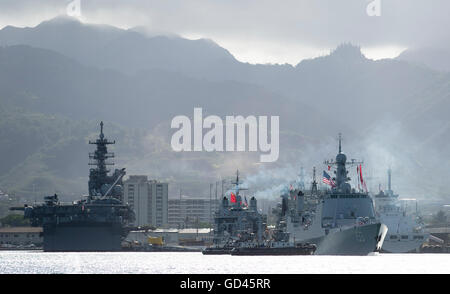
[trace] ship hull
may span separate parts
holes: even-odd
[[[316,244],[317,248],[313,255],[368,255],[369,253],[381,251],[380,250],[387,232],[387,228],[384,224],[378,223],[376,224],[372,224],[360,226],[356,226],[339,231],[331,232],[328,234],[320,237],[307,240],[303,240],[300,242],[307,242],[312,244]]]
[[[424,242],[423,240],[415,240],[401,241],[397,240],[393,241],[389,240],[389,241],[385,240],[382,247],[381,252],[386,253],[415,253],[420,251],[420,249]]]
[[[315,250],[315,246],[305,246],[301,247],[289,247],[275,248],[271,247],[249,248],[236,248],[231,251],[231,255],[248,255],[252,256],[265,255],[312,255]]]
[[[73,251],[77,252],[86,251],[121,251],[122,229],[121,224],[111,223],[96,223],[94,224],[60,224],[44,226],[43,233],[44,244],[43,250],[47,252],[54,252]]]
[[[209,247],[211,248],[207,248],[203,250],[202,249],[202,254],[205,255],[226,255],[231,253],[232,248],[213,248]]]

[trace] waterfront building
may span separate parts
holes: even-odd
[[[167,225],[168,221],[168,183],[165,183],[154,180],[149,180],[147,176],[141,175],[130,175],[128,179],[124,181],[124,202],[128,203],[134,211],[136,215],[136,220],[134,224],[137,226],[146,226],[163,227]]]
[[[213,199],[182,196],[181,198],[169,199],[168,223],[170,227],[175,228],[197,228],[201,224],[211,224],[213,221],[214,214],[218,207],[218,201]]]
[[[42,232],[43,232],[42,227],[0,227],[0,246],[7,246],[7,244],[12,245],[29,245],[33,244],[37,246],[41,246],[43,242]]]

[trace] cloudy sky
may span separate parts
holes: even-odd
[[[37,25],[42,21],[61,15],[66,15],[68,4],[79,1],[81,9],[80,21],[91,23],[104,23],[123,28],[145,27],[153,32],[177,34],[187,38],[210,38],[227,49],[239,60],[254,63],[286,63],[297,64],[301,59],[309,58],[325,54],[342,42],[351,42],[361,46],[364,53],[370,58],[376,59],[388,57],[394,57],[406,48],[425,47],[450,47],[450,18],[448,14],[450,10],[450,1],[444,0],[277,0],[88,0],[0,0],[0,28],[9,25],[24,27]],[[380,16],[369,16],[377,13],[379,7]],[[368,6],[376,8],[368,12]]]

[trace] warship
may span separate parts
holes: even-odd
[[[224,196],[219,207],[214,216],[214,232],[213,245],[203,250],[203,254],[230,254],[232,249],[243,244],[244,237],[246,242],[255,243],[259,243],[263,241],[263,235],[266,230],[266,217],[257,211],[257,200],[252,196],[248,205],[247,198],[243,201],[240,191],[245,189],[240,186],[239,175],[239,171],[236,172],[236,181],[232,182],[234,188],[230,194],[230,200]]]
[[[108,175],[109,171],[106,166],[115,164],[107,161],[115,155],[107,151],[107,145],[116,143],[107,140],[103,133],[103,122],[100,122],[100,136],[94,141],[88,142],[97,146],[95,152],[89,153],[90,165],[94,166],[90,169],[88,187],[89,195],[85,196],[80,200],[70,203],[61,203],[56,195],[44,197],[44,203],[32,206],[26,204],[22,207],[12,207],[11,210],[23,210],[25,218],[30,219],[32,226],[43,226],[43,250],[48,252],[59,251],[120,251],[122,239],[126,237],[128,225],[134,221],[135,217],[133,210],[126,204],[122,202],[123,194],[122,179],[125,174],[125,169],[115,169],[112,175]]]
[[[367,191],[356,190],[350,186],[347,168],[347,164],[359,164],[354,160],[347,163],[347,158],[341,148],[341,135],[339,135],[339,152],[334,160],[324,162],[330,168],[336,166],[335,177],[331,178],[324,171],[324,178],[331,185],[331,189],[319,191],[315,177],[315,169],[310,191],[303,191],[297,187],[293,187],[281,196],[282,200],[280,211],[281,217],[278,225],[290,234],[291,241],[295,243],[299,242],[315,244],[317,248],[313,254],[318,255],[365,255],[380,250],[387,232],[387,226],[376,219],[373,202]]]
[[[376,213],[377,217],[388,226],[388,232],[380,252],[393,253],[404,253],[419,252],[421,247],[427,240],[429,236],[425,229],[417,208],[417,202],[415,202],[415,212],[411,213],[407,208],[407,204],[416,200],[411,199],[399,200],[399,195],[394,193],[391,187],[391,176],[392,172],[390,168],[388,170],[388,189],[384,191],[380,189],[379,193],[374,196]]]
[[[244,202],[239,192],[246,189],[240,187],[239,174],[237,170],[236,181],[231,183],[235,185],[233,192],[230,193],[230,201],[224,197],[218,211],[216,211],[213,245],[203,250],[203,254],[259,255],[309,255],[313,253],[316,248],[314,244],[294,244],[289,241],[289,234],[280,230],[269,230],[266,225],[267,221],[266,216],[261,214],[257,211],[257,202],[254,196],[250,200],[250,205],[248,205],[246,195]]]

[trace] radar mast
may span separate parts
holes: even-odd
[[[357,161],[353,159],[349,162],[347,162],[347,157],[342,151],[342,135],[343,134],[339,133],[339,152],[337,155],[335,160],[327,160],[323,163],[328,166],[336,166],[336,170],[334,172],[336,176],[332,178],[335,182],[337,186],[332,189],[335,192],[339,192],[350,193],[351,189],[350,184],[347,183],[352,179],[348,175],[348,170],[346,169],[346,165],[355,166],[353,165],[363,164],[363,161]]]
[[[90,160],[89,165],[94,167],[90,168],[88,187],[89,187],[89,200],[96,196],[100,197],[103,196],[108,196],[109,192],[113,191],[114,196],[120,200],[121,196],[121,192],[114,193],[113,188],[117,185],[121,185],[121,179],[125,173],[124,169],[119,170],[115,170],[113,176],[107,176],[110,170],[106,167],[114,165],[114,163],[107,160],[113,158],[114,158],[114,153],[108,152],[106,145],[115,144],[115,141],[108,141],[103,132],[103,121],[100,122],[100,133],[98,138],[94,141],[89,141],[89,144],[96,145],[96,150],[88,155]]]

